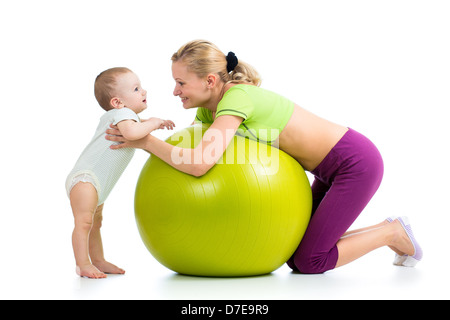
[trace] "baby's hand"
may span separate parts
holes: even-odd
[[[148,119],[146,120],[142,120],[142,122],[150,122],[152,126],[156,129],[161,129],[166,128],[172,131],[174,126],[175,128],[175,124],[170,120],[165,120],[153,117],[153,118]]]
[[[163,120],[163,122],[160,127],[160,129],[163,129],[164,127],[168,129],[169,130],[173,130],[173,129],[175,126],[174,122],[170,120]]]

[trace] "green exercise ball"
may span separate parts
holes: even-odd
[[[236,135],[230,144],[221,160],[207,173],[200,177],[191,176],[173,168],[152,154],[142,170],[137,184],[135,198],[135,217],[140,235],[148,250],[161,264],[178,273],[188,275],[226,277],[251,276],[270,273],[284,264],[296,250],[306,230],[311,215],[312,197],[310,185],[304,170],[297,161],[279,149]],[[180,131],[167,139],[168,143],[184,148],[193,148],[198,145],[208,127],[204,125],[195,125]]]

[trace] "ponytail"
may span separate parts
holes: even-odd
[[[261,83],[261,79],[258,73],[253,67],[246,63],[237,59],[236,55],[231,52],[226,56],[215,45],[210,42],[202,40],[196,40],[188,43],[181,47],[172,57],[172,62],[183,61],[187,66],[189,71],[196,73],[200,78],[212,73],[218,74],[220,78],[225,84],[234,83],[243,83],[252,84],[259,87]]]

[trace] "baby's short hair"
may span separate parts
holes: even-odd
[[[94,92],[96,98],[99,104],[105,111],[109,111],[113,108],[110,103],[111,100],[114,96],[114,90],[117,83],[117,76],[121,74],[126,74],[124,73],[133,72],[129,69],[124,67],[115,67],[117,68],[112,68],[104,71],[100,73],[97,77],[95,81]]]

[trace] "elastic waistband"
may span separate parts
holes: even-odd
[[[374,169],[379,170],[383,170],[383,163],[381,155],[375,145],[366,137],[353,129],[350,128],[322,161],[311,173],[325,183],[331,183],[338,174],[352,172],[361,172]]]

